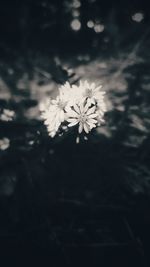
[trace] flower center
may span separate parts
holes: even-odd
[[[89,98],[91,98],[93,96],[92,91],[91,89],[86,89],[85,92],[85,96]]]
[[[62,111],[65,107],[66,105],[66,103],[60,100],[58,104],[58,106]]]
[[[80,114],[78,118],[79,120],[79,122],[84,123],[87,121],[87,115],[85,114]]]

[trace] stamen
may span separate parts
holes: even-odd
[[[85,92],[85,97],[91,98],[93,96],[92,91],[91,89],[86,89]]]
[[[85,123],[87,120],[87,115],[85,114],[80,114],[79,117],[80,118],[78,118],[81,123]]]
[[[62,111],[64,109],[66,105],[65,102],[64,102],[60,100],[58,104],[58,106]]]

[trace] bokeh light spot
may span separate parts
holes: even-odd
[[[77,31],[79,31],[81,28],[81,24],[79,20],[78,19],[74,19],[71,23],[71,26],[72,30]]]
[[[82,5],[81,4],[79,0],[74,0],[73,2],[73,6],[74,8],[78,8]]]
[[[77,10],[73,10],[72,15],[74,17],[79,17],[80,16],[80,12]]]
[[[137,12],[139,13],[135,13],[132,17],[132,20],[137,22],[141,22],[144,18],[144,14],[140,12]]]
[[[87,23],[87,27],[89,28],[93,28],[94,26],[94,22],[91,20],[90,19]]]
[[[3,109],[3,111],[1,115],[0,116],[0,120],[5,121],[12,121],[13,120],[15,116],[15,112],[12,110],[7,109]]]
[[[9,148],[10,144],[10,140],[8,138],[4,137],[3,139],[0,139],[0,150],[5,150]]]
[[[98,33],[103,32],[105,27],[103,26],[105,25],[99,24],[98,24],[94,26],[94,29],[96,33]]]

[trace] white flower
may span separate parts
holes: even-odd
[[[66,101],[67,105],[66,103],[66,108],[73,106],[76,102],[77,103],[79,98],[81,98],[81,96],[79,94],[80,90],[79,92],[79,87],[75,85],[70,86],[70,85],[67,81],[64,85],[59,88],[59,94],[61,98],[65,101]]]
[[[81,93],[81,98],[80,96],[81,101],[87,100],[87,102],[89,105],[98,103],[99,101],[103,100],[103,95],[104,97],[105,92],[100,90],[102,87],[102,85],[98,86],[97,87],[95,83],[91,83],[91,84],[86,81],[82,82],[83,81],[80,81],[79,90]]]
[[[57,96],[56,100],[52,100],[51,103],[50,108],[49,106],[49,111],[55,115],[56,120],[60,122],[61,124],[64,121],[65,117],[65,108],[67,104],[67,102],[59,96]]]
[[[97,118],[96,120],[97,115],[95,112],[96,107],[95,106],[91,107],[90,108],[88,104],[85,105],[83,104],[75,104],[72,110],[71,108],[69,112],[68,110],[68,117],[70,117],[66,120],[69,122],[69,125],[67,126],[71,127],[76,125],[79,124],[78,132],[80,133],[84,130],[87,134],[88,133],[90,132],[92,128],[95,128],[97,123]]]
[[[64,122],[65,118],[65,108],[67,104],[67,102],[65,99],[64,94],[57,96],[58,97],[54,100],[49,101],[49,105],[48,103],[42,104],[41,111],[42,109],[42,113],[41,116],[44,120],[44,124],[46,125],[50,136],[53,137],[55,136],[62,122]],[[45,109],[44,111],[44,107],[45,105]]]

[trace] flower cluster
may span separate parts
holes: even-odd
[[[106,110],[106,106],[104,100],[104,96],[105,92],[101,90],[101,86],[96,86],[95,83],[89,83],[85,80],[84,82],[80,81],[79,86],[75,85],[71,85],[67,82],[59,88],[59,95],[54,99],[46,99],[46,101],[40,104],[41,116],[44,122],[47,127],[49,135],[53,137],[61,130],[72,127],[77,126],[79,134],[83,133],[87,134],[94,128],[101,125],[104,121],[103,117]]]

